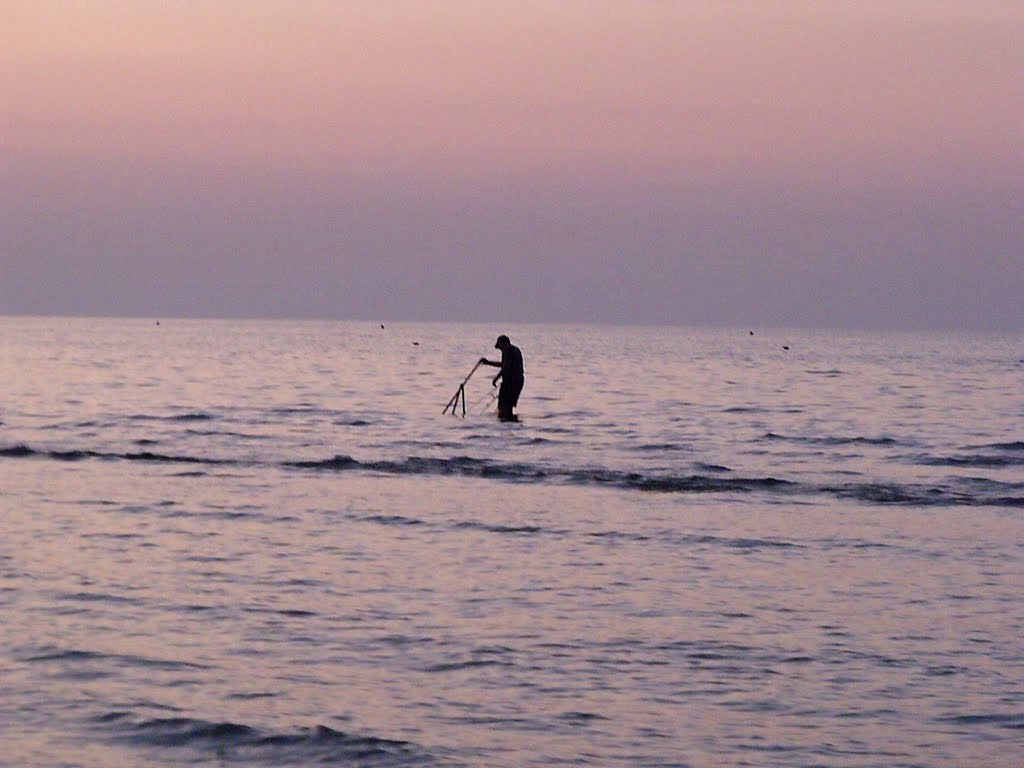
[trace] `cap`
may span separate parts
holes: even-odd
[[[510,344],[510,340],[508,336],[504,335],[500,335],[497,339],[495,344],[495,348],[500,349],[505,345]]]

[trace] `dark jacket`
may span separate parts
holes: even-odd
[[[504,382],[522,382],[524,379],[524,366],[523,357],[520,349],[514,345],[510,344],[502,350],[501,371],[501,376]]]

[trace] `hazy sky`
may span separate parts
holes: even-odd
[[[1024,3],[1019,0],[435,0],[207,0],[0,0],[0,314],[329,317],[367,319],[562,321],[1024,330]]]

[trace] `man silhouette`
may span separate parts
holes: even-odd
[[[491,382],[495,386],[500,378],[502,383],[498,395],[498,416],[501,421],[518,421],[518,417],[513,412],[524,384],[524,370],[523,357],[520,349],[511,343],[508,335],[500,335],[495,344],[495,348],[501,350],[502,356],[500,363],[483,358],[480,359],[480,363],[501,369]]]

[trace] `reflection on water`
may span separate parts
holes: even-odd
[[[0,403],[0,608],[5,672],[0,681],[0,730],[17,765],[475,765],[1016,765],[1024,724],[1022,450],[1018,338],[630,329],[293,323],[4,319],[0,358],[11,375]],[[501,425],[485,414],[455,420],[439,411],[499,329],[524,349],[528,375],[519,425]]]

